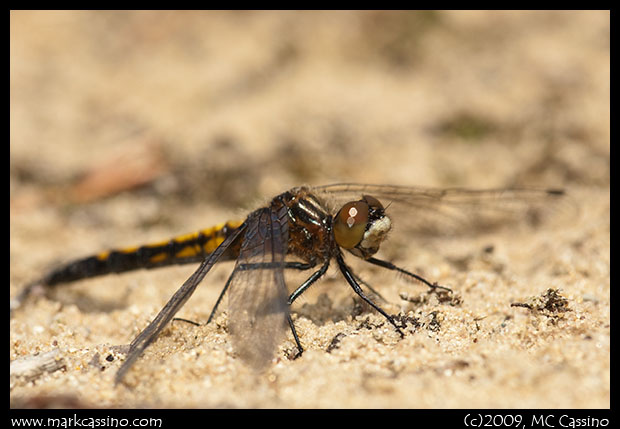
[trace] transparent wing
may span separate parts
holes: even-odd
[[[288,227],[286,207],[277,210],[272,208],[260,209],[252,214],[242,245],[228,293],[229,305],[229,315],[228,326],[235,352],[247,363],[257,369],[262,369],[269,363],[286,332],[288,311],[287,299],[288,295],[283,273],[283,268],[288,242]]]
[[[128,370],[148,346],[154,341],[169,322],[185,303],[193,293],[202,280],[219,259],[236,240],[240,237],[242,232],[246,229],[247,221],[234,232],[234,233],[227,237],[213,253],[201,263],[197,270],[193,273],[175,293],[152,322],[132,341],[126,358],[116,375],[115,379],[116,383],[120,382]]]
[[[535,225],[549,217],[552,213],[565,212],[573,212],[577,208],[570,204],[563,190],[555,189],[495,189],[481,190],[457,188],[440,189],[402,186],[344,183],[316,187],[312,190],[322,196],[327,204],[334,210],[338,210],[340,206],[348,201],[358,199],[363,195],[371,195],[379,199],[385,207],[388,214],[399,213],[394,220],[399,226],[420,234],[465,234],[493,228],[515,222],[522,222]]]

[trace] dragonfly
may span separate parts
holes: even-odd
[[[12,302],[12,311],[20,306],[35,289],[50,289],[58,285],[92,277],[144,268],[155,268],[176,264],[199,263],[198,268],[173,295],[158,314],[130,344],[126,357],[114,379],[119,383],[148,346],[152,344],[192,295],[198,286],[217,262],[236,261],[206,323],[211,321],[224,296],[228,296],[228,329],[235,354],[256,369],[266,368],[289,329],[297,347],[297,358],[304,351],[291,316],[290,308],[297,298],[322,277],[333,262],[354,292],[387,320],[401,337],[405,335],[394,318],[376,303],[363,286],[375,291],[355,273],[345,260],[345,255],[350,254],[369,264],[393,271],[425,285],[433,291],[440,289],[451,293],[450,289],[375,256],[393,228],[393,217],[398,213],[402,217],[396,221],[421,234],[448,234],[464,229],[486,228],[512,221],[538,222],[541,214],[566,195],[563,189],[530,189],[524,188],[479,190],[460,188],[439,189],[404,186],[345,183],[327,185],[295,187],[276,196],[266,205],[253,211],[243,220],[226,222],[213,227],[160,242],[103,252],[67,263],[52,270],[41,279],[26,286]],[[289,294],[284,275],[286,270],[306,271],[312,273]]]

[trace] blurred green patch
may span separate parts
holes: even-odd
[[[455,138],[469,142],[475,142],[483,139],[498,131],[498,126],[488,118],[481,117],[468,112],[463,112],[455,115],[442,121],[435,127],[434,132],[438,135],[446,137]]]
[[[368,48],[389,64],[396,67],[408,67],[413,65],[420,51],[419,47],[427,32],[441,24],[441,13],[437,11],[372,11],[364,15],[362,27],[363,35]]]

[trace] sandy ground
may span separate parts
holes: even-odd
[[[583,408],[610,407],[610,17],[608,12],[88,12],[11,12],[10,295],[58,263],[110,248],[157,241],[236,218],[291,186],[346,181],[441,187],[560,187],[569,190],[571,203],[553,211],[539,227],[519,226],[487,234],[397,235],[397,227],[415,219],[415,212],[394,219],[396,229],[379,254],[453,289],[458,299],[442,300],[398,276],[352,261],[361,276],[376,287],[388,302],[380,304],[403,323],[403,340],[381,316],[361,304],[335,269],[294,304],[293,316],[306,352],[301,359],[289,359],[295,343],[287,337],[267,372],[257,375],[234,356],[227,332],[225,310],[209,325],[204,324],[232,265],[215,268],[178,316],[202,323],[173,322],[139,360],[123,385],[115,386],[112,379],[123,358],[122,349],[149,322],[196,266],[185,266],[111,276],[74,283],[26,303],[10,320],[10,359],[17,362],[54,350],[59,369],[33,378],[10,377],[12,407],[64,407],[451,408],[486,407]]]

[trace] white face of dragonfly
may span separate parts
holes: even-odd
[[[379,249],[381,243],[386,237],[392,226],[391,220],[385,213],[383,206],[375,197],[365,195],[361,200],[349,202],[342,207],[334,219],[333,232],[336,243],[341,247],[347,249],[357,256],[367,259],[376,253]]]
[[[367,251],[373,254],[377,252],[381,243],[386,237],[392,226],[390,218],[386,215],[384,216],[371,223],[371,224],[367,231],[365,232],[362,240],[358,246]]]

